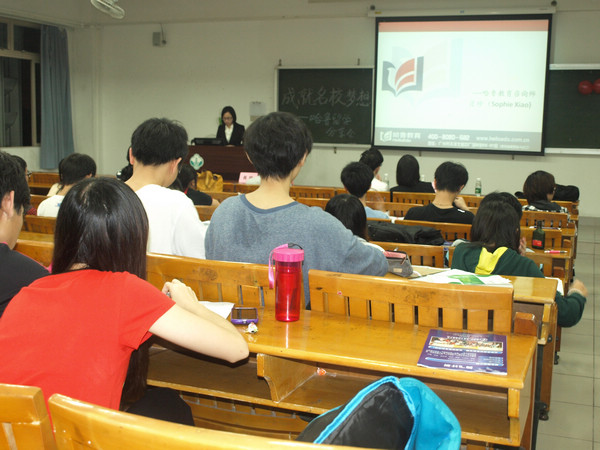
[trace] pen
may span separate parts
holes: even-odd
[[[565,250],[545,250],[544,253],[551,254],[565,254],[568,252]]]

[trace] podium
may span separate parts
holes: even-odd
[[[195,154],[199,155],[204,159],[204,164],[199,170],[209,170],[214,173],[222,176],[224,181],[238,182],[240,172],[257,172],[252,164],[248,159],[242,146],[189,145],[188,154],[183,162],[188,163],[191,157]]]

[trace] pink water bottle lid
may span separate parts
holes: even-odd
[[[269,256],[269,267],[268,271],[269,285],[271,289],[274,287],[274,270],[272,262],[273,260],[281,262],[302,262],[304,259],[304,253],[303,249],[293,248],[288,247],[291,244],[286,244],[279,246],[272,250]]]
[[[291,248],[285,247],[283,248],[278,248],[274,249],[273,254],[273,260],[281,262],[299,262],[304,260],[304,251],[301,249]]]

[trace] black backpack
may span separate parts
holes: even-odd
[[[370,240],[382,242],[391,242],[417,244],[436,245],[444,245],[444,240],[440,230],[434,228],[417,225],[404,225],[397,223],[370,221],[368,224],[368,229]]]

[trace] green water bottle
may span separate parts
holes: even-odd
[[[544,249],[545,245],[545,233],[542,227],[542,222],[541,220],[536,222],[537,228],[533,231],[532,240],[532,247],[536,249]]]

